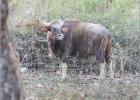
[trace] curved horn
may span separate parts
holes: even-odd
[[[41,18],[41,21],[40,21],[43,26],[50,26],[50,23],[48,23],[45,21],[45,17],[43,15]]]
[[[50,22],[48,23],[45,21],[41,21],[40,26],[39,26],[41,31],[43,32],[47,32],[47,31],[51,30],[51,23]]]
[[[47,21],[42,20],[41,23],[43,26],[47,26],[47,27],[51,25],[52,24],[45,22]]]
[[[61,14],[60,16],[60,17],[63,22],[64,18]]]
[[[42,24],[46,26],[50,26],[51,24],[44,21],[42,21]]]

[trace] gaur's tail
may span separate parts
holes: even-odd
[[[104,38],[101,42],[99,50],[99,62],[102,63],[106,62],[107,64],[109,62],[111,49],[111,42],[108,38]]]

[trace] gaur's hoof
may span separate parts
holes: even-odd
[[[99,76],[99,80],[104,80],[105,77],[101,76]]]
[[[64,82],[66,81],[66,78],[62,78],[61,81]]]

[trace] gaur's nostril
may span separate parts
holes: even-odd
[[[62,36],[62,34],[57,35],[60,36]]]

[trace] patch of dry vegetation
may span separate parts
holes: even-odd
[[[11,32],[15,34],[14,37],[14,42],[20,55],[22,67],[31,68],[31,69],[24,73],[22,79],[21,77],[21,82],[26,91],[27,100],[89,100],[111,100],[113,99],[118,100],[122,99],[123,100],[140,100],[140,78],[139,74],[140,70],[140,33],[139,5],[138,0],[101,0],[71,0],[71,2],[68,0],[12,0],[10,3],[10,14],[8,24]],[[63,84],[60,80],[58,69],[59,71],[59,60],[60,59],[56,58],[52,61],[48,59],[48,52],[46,42],[46,33],[38,33],[35,44],[35,48],[31,48],[32,36],[33,31],[34,33],[34,28],[29,27],[17,28],[16,25],[19,24],[23,25],[33,20],[40,20],[44,19],[48,21],[52,19],[59,19],[60,15],[62,15],[66,18],[76,18],[88,22],[100,23],[108,28],[112,37],[112,57],[113,63],[116,68],[114,69],[116,74],[116,80],[113,81],[107,78],[103,81],[99,81],[94,79],[94,74],[99,74],[99,69],[95,60],[94,57],[90,58],[86,60],[80,59],[76,60],[73,57],[70,62],[69,76],[67,81]],[[122,78],[121,74],[125,74]],[[40,69],[42,70],[35,70]]]

